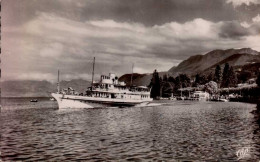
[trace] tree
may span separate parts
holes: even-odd
[[[167,82],[168,80],[168,78],[166,74],[164,74],[163,77],[163,81]]]
[[[212,72],[209,72],[211,73],[207,76],[207,80],[208,82],[213,81],[214,77]]]
[[[260,72],[257,77],[256,82],[257,84],[259,88],[260,86]]]
[[[169,82],[163,82],[161,85],[161,96],[164,97],[171,97],[171,95],[173,91],[174,87],[173,83]]]
[[[197,87],[199,85],[203,85],[207,83],[207,80],[205,75],[196,74],[195,79],[193,86]]]
[[[210,82],[205,84],[205,90],[212,95],[212,94],[216,94],[218,91],[218,86],[216,82],[212,81],[210,81]]]
[[[221,68],[218,64],[215,69],[214,79],[213,79],[216,83],[220,84],[221,80]]]
[[[249,71],[241,71],[237,77],[237,78],[240,83],[245,83],[246,81],[252,77],[252,73]]]
[[[227,82],[226,85],[227,83],[227,87],[231,86],[234,87],[236,85],[237,81],[236,73],[234,71],[232,65],[229,70],[227,76],[227,80],[226,78]]]
[[[227,62],[224,67],[222,76],[223,78],[221,83],[221,87],[228,87],[229,86],[229,82],[228,77],[230,68],[229,70],[229,65]]]
[[[198,74],[196,74],[194,84],[193,86],[197,87],[200,83],[200,75]]]
[[[169,82],[175,83],[175,81],[174,77],[170,76],[168,79]]]
[[[205,75],[202,75],[200,78],[200,84],[203,85],[207,83],[207,80]]]
[[[181,84],[180,77],[178,75],[175,79],[175,89],[173,90],[177,91],[180,87],[181,89]]]
[[[176,77],[175,81],[178,77],[179,85],[180,87],[178,88],[182,88],[189,87],[191,84],[191,79],[189,78],[190,77],[185,74],[181,74],[177,77]]]
[[[156,97],[160,96],[160,78],[158,73],[157,70],[154,70],[153,77],[152,77],[150,85],[151,89],[151,96],[152,98],[156,98]]]

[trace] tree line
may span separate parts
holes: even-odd
[[[179,74],[179,75],[175,77],[166,75],[166,74],[161,78],[156,69],[153,73],[153,75],[149,86],[151,87],[151,96],[152,98],[163,97],[170,97],[170,96],[173,92],[177,93],[178,89],[182,88],[191,87],[198,87],[201,85],[205,86],[205,88],[208,88],[209,92],[213,93],[216,89],[217,88],[221,88],[234,87],[239,83],[244,83],[254,75],[250,72],[246,71],[242,71],[239,73],[235,72],[233,67],[226,63],[222,72],[221,66],[217,65],[214,72],[215,73],[211,72],[207,75],[205,74],[196,74],[195,76],[191,77],[189,75],[185,74]],[[260,83],[260,78],[256,80]],[[214,87],[217,86],[216,88]],[[259,74],[258,77],[259,78]]]

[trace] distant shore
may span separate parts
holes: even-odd
[[[40,96],[4,96],[0,98],[3,99],[11,99],[24,98],[50,98],[52,97]]]

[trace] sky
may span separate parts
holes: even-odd
[[[63,80],[80,79],[91,79],[93,57],[96,59],[95,70],[95,78],[102,74],[115,73],[119,76],[126,73],[131,73],[133,64],[135,73],[151,73],[156,69],[160,71],[168,71],[172,66],[176,66],[182,61],[193,55],[205,53],[215,49],[244,48],[250,48],[260,51],[260,0],[22,0],[3,0],[1,13],[2,27],[2,54],[1,58],[2,64],[2,80],[41,80],[56,81],[58,68]]]

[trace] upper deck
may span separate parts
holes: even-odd
[[[115,74],[111,73],[108,75],[110,76],[102,75],[101,74],[100,81],[92,85],[92,87],[90,87],[89,86],[88,91],[97,92],[113,93],[124,94],[129,94],[144,95],[148,95],[150,94],[150,90],[148,87],[142,86],[126,86],[125,82],[120,82]]]

